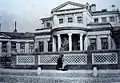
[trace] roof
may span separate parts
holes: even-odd
[[[88,6],[81,4],[70,1],[68,1],[58,6],[51,11],[52,12],[56,11],[65,6],[68,5],[68,4],[77,6],[83,8]]]
[[[20,33],[10,32],[0,32],[0,34],[6,35],[7,36],[11,39],[34,39],[34,35],[35,37],[34,33],[30,33],[28,32],[24,33]]]
[[[87,26],[95,26],[106,25],[110,25],[110,23],[108,22],[99,23],[93,22],[89,22],[91,23],[87,24]]]
[[[118,14],[120,12],[117,10],[115,11],[98,11],[92,12],[93,14],[93,16],[101,15],[105,15],[114,14]]]
[[[54,18],[52,17],[47,17],[45,18],[41,18],[40,20],[46,21],[51,20]]]

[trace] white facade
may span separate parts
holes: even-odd
[[[115,26],[120,26],[120,15],[118,10],[112,11],[103,10],[101,11],[96,11],[95,7],[97,6],[95,5],[91,5],[89,8],[87,5],[83,5],[81,4],[68,1],[61,5],[55,8],[51,11],[51,17],[49,18],[45,18],[41,19],[44,23],[43,22],[43,26],[45,22],[49,22],[50,21],[52,27],[46,27],[52,31],[45,31],[47,32],[45,33],[50,32],[50,36],[52,44],[52,47],[53,51],[59,51],[61,46],[61,44],[63,44],[65,36],[67,38],[68,44],[68,51],[81,50],[79,51],[87,50],[89,45],[93,44],[94,48],[94,50],[107,50],[116,49],[116,46],[114,40],[111,35],[112,33],[111,29],[117,27]],[[44,30],[46,26],[43,27],[43,28],[35,32],[37,33],[44,32]],[[48,38],[48,37],[44,36],[44,39],[50,40]],[[43,36],[42,34],[38,36],[41,37]],[[76,48],[75,46],[77,45],[78,47]],[[97,19],[98,19],[98,21],[94,20]]]

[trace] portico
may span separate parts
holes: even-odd
[[[84,47],[83,42],[83,34],[81,34],[83,33],[79,34],[75,33],[77,34],[73,33],[70,33],[66,34],[61,34],[53,35],[52,39],[53,37],[53,52],[58,51],[59,51],[59,50],[61,46],[61,44],[63,44],[65,51],[70,51],[81,50],[82,52],[83,48],[83,45]]]

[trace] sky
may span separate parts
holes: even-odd
[[[111,5],[115,5],[117,7],[115,8],[120,10],[120,4],[119,6],[120,0],[0,0],[0,19],[1,27],[1,31],[12,32],[14,29],[14,23],[16,20],[17,24],[17,28],[18,32],[33,32],[38,28],[43,28],[41,27],[40,18],[47,17],[48,17],[52,14],[50,13],[52,9],[62,4],[67,1],[78,2],[76,3],[85,4],[88,2],[90,4],[96,4],[96,6],[97,10],[106,9],[106,7],[109,11],[111,9]]]

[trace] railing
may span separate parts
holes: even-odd
[[[63,52],[62,54],[65,56],[65,60],[67,65],[89,65],[87,64],[92,65],[104,65],[108,64],[107,65],[111,64],[114,65],[118,65],[119,63],[119,50],[108,50],[106,51],[92,51],[88,53],[87,51],[81,52],[75,51],[77,52]],[[12,55],[12,57],[14,56],[13,60],[14,62],[15,60],[14,65],[55,65],[57,64],[57,60],[59,56],[61,53],[59,52],[52,52],[50,53],[43,53],[31,54],[27,55],[29,54],[24,54]]]
[[[114,53],[93,53],[92,56],[92,64],[117,64],[118,62],[118,57],[117,53],[113,52]]]
[[[22,55],[24,56],[19,55],[21,56],[16,56],[16,64],[19,65],[35,65],[35,56],[31,55],[32,56],[28,56]]]
[[[87,64],[87,55],[85,54],[64,54],[65,58],[66,64],[72,64],[70,65],[74,64],[72,65],[79,64]],[[39,65],[55,65],[57,62],[57,58],[58,60],[59,55],[38,55],[38,61]]]

